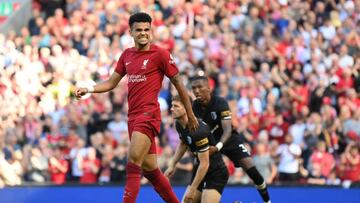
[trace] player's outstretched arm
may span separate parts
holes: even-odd
[[[167,169],[164,174],[165,176],[169,178],[170,177],[174,174],[176,167],[176,165],[183,156],[187,149],[187,148],[186,144],[181,141],[180,140],[180,144],[177,147],[173,158],[170,161],[169,167]]]
[[[195,131],[199,126],[199,124],[193,112],[191,103],[185,87],[181,80],[180,76],[181,75],[177,74],[169,79],[171,80],[171,81],[173,85],[174,85],[178,92],[182,102],[184,105],[188,118],[188,127],[191,131]]]
[[[109,79],[103,82],[97,84],[93,86],[87,87],[76,87],[75,92],[74,90],[74,95],[79,99],[87,93],[100,93],[109,91],[115,88],[122,78],[123,76],[119,74],[116,72],[114,72],[110,77]]]

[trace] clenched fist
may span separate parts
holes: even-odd
[[[75,95],[77,99],[82,99],[82,97],[88,93],[89,93],[88,88],[80,87],[76,87],[75,92],[74,90],[74,95]]]

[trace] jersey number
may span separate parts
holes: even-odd
[[[240,149],[241,147],[242,152],[249,153],[247,148],[246,148],[244,144],[239,144]]]

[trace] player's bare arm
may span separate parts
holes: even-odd
[[[180,76],[181,75],[177,74],[169,79],[171,80],[171,81],[173,85],[174,85],[178,92],[182,102],[184,105],[188,118],[188,127],[191,131],[195,131],[199,126],[198,122],[192,110],[192,108],[190,100],[185,87],[181,80]]]
[[[223,129],[223,134],[220,140],[222,143],[226,143],[231,136],[232,134],[232,126],[231,119],[226,119],[228,120],[221,120],[221,124]]]
[[[103,82],[99,83],[94,86],[90,87],[77,87],[74,92],[74,95],[79,99],[87,93],[100,93],[109,91],[115,88],[122,78],[123,76],[119,74],[116,72],[114,72],[110,77],[110,78]]]
[[[186,144],[182,141],[180,141],[180,143],[177,147],[173,159],[171,159],[168,169],[165,171],[164,175],[169,178],[175,173],[176,165],[183,156],[187,149],[187,148]]]
[[[188,189],[188,190],[184,198],[185,202],[190,202],[194,199],[195,195],[195,193],[199,185],[204,178],[208,170],[209,166],[209,151],[207,150],[208,151],[198,153],[199,165],[198,170],[197,168],[196,174],[192,183]]]
[[[222,149],[223,144],[225,144],[229,139],[232,135],[232,128],[231,119],[223,119],[225,120],[221,120],[222,130],[223,128],[223,133],[219,143],[218,142],[217,146],[210,146],[209,152],[210,154],[211,155],[217,151],[220,151],[221,147]]]

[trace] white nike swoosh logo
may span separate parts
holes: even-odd
[[[125,65],[126,66],[130,64],[132,62],[126,62]]]

